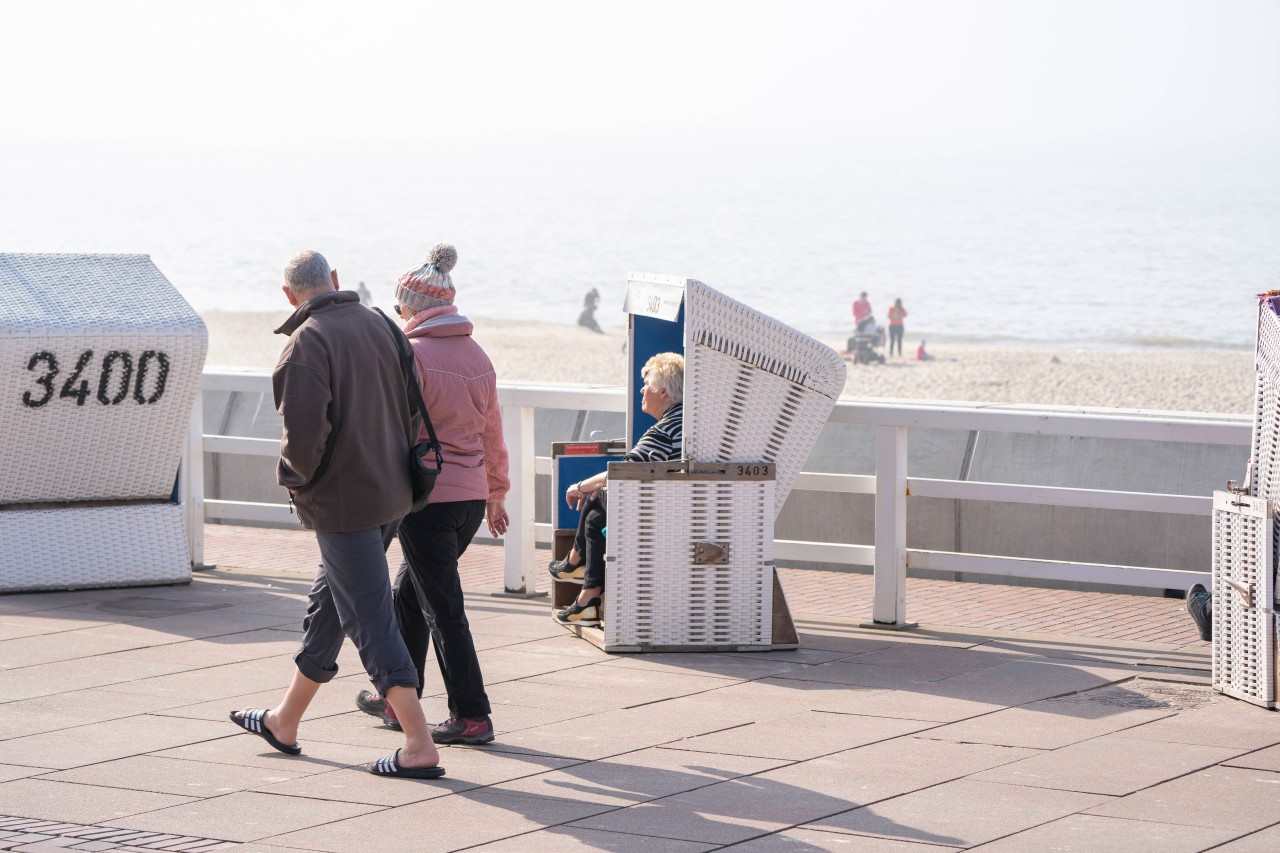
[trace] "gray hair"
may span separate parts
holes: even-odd
[[[297,253],[286,265],[284,272],[286,285],[293,294],[297,296],[332,287],[331,270],[327,260],[318,252],[311,250],[304,250]]]
[[[684,371],[685,364],[684,357],[677,353],[667,352],[657,354],[650,358],[642,368],[641,374],[651,387],[666,391],[671,404],[675,405],[683,402]]]

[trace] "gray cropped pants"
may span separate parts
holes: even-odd
[[[419,687],[417,671],[397,627],[393,606],[385,552],[400,525],[398,521],[377,528],[345,533],[315,532],[322,559],[310,594],[302,644],[294,659],[299,671],[307,678],[318,683],[328,683],[338,673],[337,658],[345,637],[350,637],[375,688],[383,696],[391,686]]]

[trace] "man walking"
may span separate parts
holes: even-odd
[[[367,767],[375,775],[433,779],[445,774],[417,696],[418,675],[395,623],[385,551],[412,502],[407,459],[419,425],[410,415],[406,382],[393,333],[381,317],[360,305],[358,293],[339,291],[337,275],[319,252],[302,251],[287,263],[283,291],[296,312],[275,332],[290,335],[273,375],[274,400],[284,424],[276,479],[288,489],[302,525],[315,531],[322,558],[309,598],[302,643],[294,659],[297,668],[285,696],[275,708],[232,711],[231,720],[287,755],[302,752],[295,739],[301,718],[320,687],[337,675],[336,660],[345,635],[351,638],[374,685],[393,707],[405,735],[405,746]]]

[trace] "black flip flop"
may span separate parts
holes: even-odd
[[[435,779],[445,775],[445,769],[439,766],[428,768],[411,768],[400,765],[398,758],[401,750],[397,749],[394,753],[366,766],[369,772],[377,776],[416,779]]]
[[[249,709],[242,713],[238,711],[231,711],[229,715],[230,720],[244,730],[262,738],[276,750],[289,755],[297,755],[302,753],[302,747],[296,743],[289,745],[284,744],[277,739],[266,726],[264,720],[267,710],[257,709]]]

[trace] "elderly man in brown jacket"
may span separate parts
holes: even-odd
[[[320,253],[304,250],[286,265],[284,293],[296,311],[276,332],[290,336],[273,375],[274,398],[284,424],[277,478],[289,491],[303,527],[315,530],[322,559],[310,596],[301,648],[294,658],[297,668],[283,700],[273,710],[251,709],[231,712],[232,721],[284,753],[298,755],[297,730],[302,716],[321,685],[331,680],[338,671],[336,660],[345,636],[353,640],[371,682],[393,707],[407,740],[404,747],[367,767],[375,775],[433,779],[444,773],[417,695],[418,675],[395,622],[385,551],[402,518],[412,508],[407,456],[419,425],[411,416],[395,331],[379,315],[361,305],[357,293],[339,290],[337,276]]]

